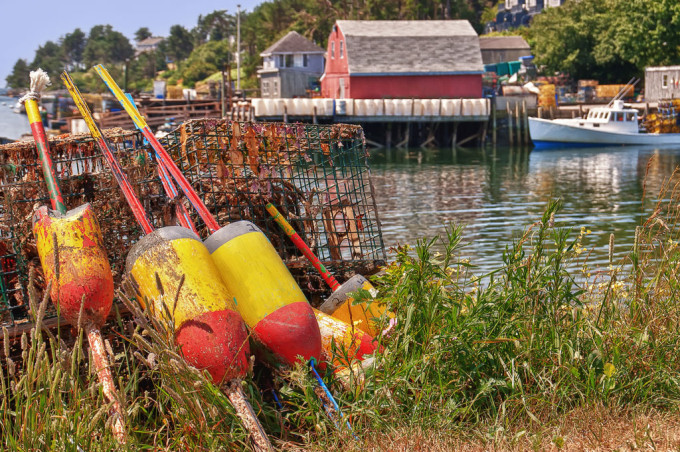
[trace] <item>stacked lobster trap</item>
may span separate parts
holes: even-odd
[[[262,123],[241,123],[224,120],[203,119],[186,122],[160,140],[221,226],[236,220],[249,220],[261,228],[275,247],[312,303],[318,305],[330,292],[303,256],[268,214],[265,205],[271,202],[284,215],[326,266],[342,280],[355,273],[372,274],[385,262],[385,254],[361,128],[357,126]],[[29,273],[34,272],[37,289],[42,290],[44,285],[32,230],[32,216],[34,209],[49,202],[34,142],[27,140],[0,146],[0,324],[11,325],[28,321],[27,296]],[[89,201],[97,212],[116,283],[122,279],[127,251],[143,234],[95,143],[89,135],[64,135],[49,142],[67,206],[75,206]],[[138,132],[111,129],[104,132],[155,228],[175,224],[174,207],[165,196],[150,149]],[[207,237],[203,224],[184,198],[179,199],[186,204],[203,237]]]

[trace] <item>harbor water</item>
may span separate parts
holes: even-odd
[[[385,244],[388,248],[405,243],[413,244],[423,237],[445,236],[447,224],[464,225],[464,244],[460,254],[478,267],[473,272],[479,276],[503,266],[502,255],[507,246],[519,238],[527,227],[539,220],[549,201],[554,198],[562,199],[563,207],[555,218],[555,226],[574,228],[574,238],[583,227],[586,231],[583,246],[587,248],[589,266],[607,268],[609,261],[609,239],[612,232],[615,236],[615,260],[620,260],[632,247],[636,226],[642,224],[651,214],[663,182],[671,177],[680,160],[680,146],[665,148],[641,147],[620,147],[531,151],[527,149],[460,149],[453,153],[451,149],[420,151],[374,151],[370,160]]]
[[[30,134],[30,126],[26,115],[14,113],[12,110],[18,99],[4,96],[0,96],[0,138],[4,137],[15,140],[20,138],[24,134]]]

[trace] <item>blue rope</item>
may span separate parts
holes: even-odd
[[[309,363],[313,373],[318,382],[331,402],[336,412],[339,414],[340,418],[344,418],[343,414],[333,396],[328,388],[318,373],[315,367],[316,362],[315,358],[311,358]],[[358,440],[358,437],[354,433],[352,427],[347,419],[345,422],[349,430],[352,434],[355,439]],[[339,427],[335,420],[329,415],[338,429]]]

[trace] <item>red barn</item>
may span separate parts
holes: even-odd
[[[325,72],[321,79],[322,96],[330,98],[377,99],[384,98],[482,98],[482,75],[484,71],[478,35],[467,20],[389,21],[365,21],[337,20],[329,37]]]

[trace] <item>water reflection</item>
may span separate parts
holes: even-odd
[[[375,152],[370,159],[386,247],[401,243],[414,243],[419,238],[441,234],[447,223],[466,224],[466,247],[463,252],[483,271],[496,268],[502,264],[502,252],[526,227],[539,219],[548,201],[553,197],[562,199],[564,208],[557,218],[556,225],[591,229],[586,246],[592,249],[590,262],[603,265],[607,259],[610,232],[616,234],[617,256],[623,255],[632,243],[635,229],[651,212],[654,198],[665,184],[677,182],[674,172],[680,161],[680,147],[659,149],[647,147],[615,147],[538,151],[530,152],[526,149],[449,150]]]

